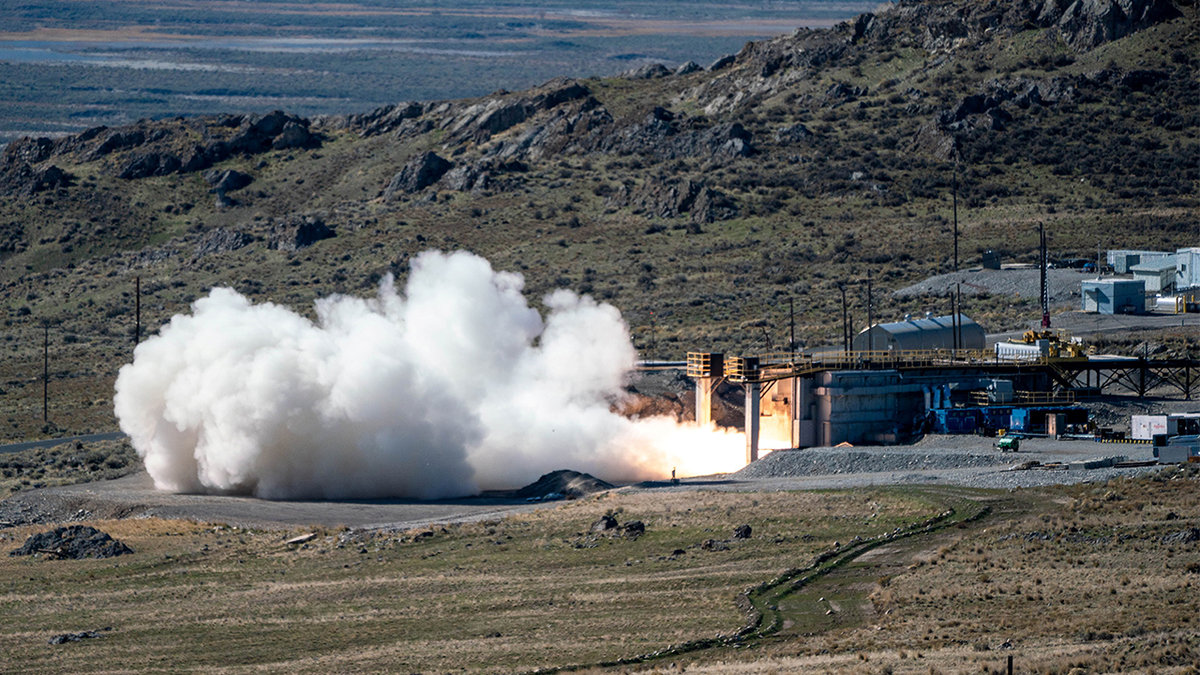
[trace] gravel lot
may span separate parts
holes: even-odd
[[[1145,444],[1102,444],[1091,441],[1058,441],[1046,439],[1024,439],[1019,453],[1001,452],[992,447],[995,439],[972,436],[930,436],[914,445],[901,447],[827,448],[774,452],[728,478],[734,481],[745,481],[762,489],[808,489],[853,487],[866,485],[943,484],[980,488],[1007,489],[1087,482],[1103,482],[1120,475],[1127,476],[1157,470],[1156,467],[1090,469],[1014,469],[1030,461],[1042,465],[1077,462],[1120,455],[1131,461],[1152,459],[1152,448]]]
[[[961,290],[964,295],[1006,295],[1038,298],[1040,294],[1040,276],[1037,268],[1028,268],[992,270],[974,268],[931,277],[920,282],[894,292],[893,296],[902,298],[929,295],[944,295],[954,289],[955,283],[962,283]],[[1047,283],[1049,288],[1051,304],[1072,304],[1078,307],[1081,281],[1095,278],[1095,272],[1087,273],[1073,269],[1049,269],[1047,273]]]

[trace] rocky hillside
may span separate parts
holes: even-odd
[[[609,301],[623,310],[645,357],[680,358],[689,348],[750,352],[786,348],[790,302],[794,304],[797,340],[813,345],[840,337],[841,286],[857,326],[865,321],[866,275],[873,275],[876,317],[945,309],[944,297],[889,298],[888,292],[953,267],[952,186],[958,183],[961,266],[975,265],[982,250],[998,250],[1009,260],[1032,261],[1039,222],[1046,223],[1054,256],[1095,255],[1096,247],[1159,248],[1195,244],[1200,168],[1200,21],[1190,0],[899,2],[828,30],[804,30],[742,49],[709,65],[647,66],[614,78],[551,81],[541,87],[468,100],[399,102],[371,111],[310,120],[282,113],[147,120],[122,128],[98,128],[64,139],[22,139],[0,155],[0,297],[10,355],[2,367],[0,402],[14,436],[40,426],[40,347],[48,323],[64,399],[53,422],[70,429],[111,427],[107,392],[132,343],[135,277],[140,280],[144,326],[151,330],[215,284],[230,285],[254,298],[307,308],[313,299],[333,292],[367,294],[388,271],[404,276],[408,258],[423,249],[469,249],[525,276],[532,297],[562,285]],[[979,296],[966,307],[991,330],[1019,325],[1038,315],[1032,300]]]

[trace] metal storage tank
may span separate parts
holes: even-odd
[[[855,336],[852,347],[856,351],[919,350],[955,349],[954,326],[954,316],[943,316],[931,318],[875,325]],[[961,338],[957,347],[961,349],[982,350],[986,342],[986,334],[983,328],[965,315],[959,314]]]
[[[1097,312],[1103,314],[1117,314],[1124,313],[1139,314],[1145,312],[1145,283],[1141,280],[1118,279],[1087,280],[1081,283],[1082,310],[1086,312]]]

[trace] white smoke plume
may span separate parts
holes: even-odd
[[[317,301],[315,322],[273,303],[255,305],[231,289],[218,288],[194,303],[191,315],[177,315],[154,336],[137,347],[133,363],[120,368],[114,400],[116,417],[160,490],[191,493],[250,494],[267,499],[404,497],[435,498],[473,494],[480,489],[518,487],[551,470],[571,468],[616,481],[663,478],[676,466],[684,476],[739,469],[744,451],[743,436],[657,418],[630,420],[610,411],[637,359],[625,324],[616,308],[562,289],[545,297],[546,319],[525,302],[521,275],[494,271],[485,259],[463,252],[448,254],[430,251],[415,258],[403,295],[386,279],[373,300],[336,296]]]

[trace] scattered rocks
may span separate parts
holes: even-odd
[[[114,630],[110,627],[106,627],[99,630],[87,631],[76,633],[67,633],[55,635],[49,639],[48,644],[55,645],[64,644],[70,642],[78,642],[84,639],[93,639],[103,637],[103,632],[108,632]]]
[[[660,218],[672,218],[687,214],[694,223],[709,223],[731,219],[738,215],[738,208],[725,194],[698,181],[656,177],[652,177],[640,185],[632,187],[623,185],[606,199],[606,205],[612,207],[632,207],[634,212]]]
[[[809,138],[815,135],[803,124],[797,124],[780,128],[775,133],[774,137],[776,142],[782,144],[793,144]]]
[[[982,454],[927,452],[907,448],[879,447],[866,450],[851,448],[827,448],[774,452],[731,475],[740,478],[764,478],[922,470],[954,469],[968,467],[988,467],[1011,463],[1011,458],[997,454]]]
[[[727,542],[711,539],[707,539],[700,544],[700,549],[707,551],[724,551],[729,549]]]
[[[216,228],[205,233],[197,244],[195,250],[195,257],[200,258],[208,255],[233,251],[245,247],[255,240],[253,236],[247,233],[229,230],[222,228]]]
[[[744,524],[734,529],[733,534],[733,539],[749,539],[752,535],[752,529],[750,525]]]
[[[1200,540],[1200,528],[1191,528],[1180,531],[1169,534],[1162,537],[1161,542],[1164,545],[1178,545],[1192,543]]]
[[[55,530],[30,536],[22,547],[10,552],[10,556],[43,554],[60,559],[107,558],[132,553],[132,549],[123,543],[113,539],[107,534],[89,526],[75,525],[57,528]]]

